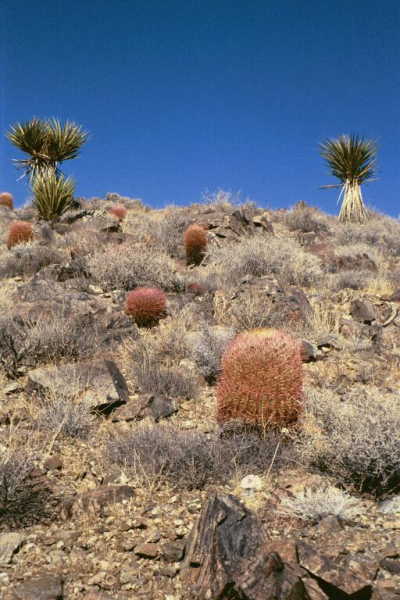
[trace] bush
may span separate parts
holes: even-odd
[[[193,224],[187,228],[183,236],[186,254],[186,260],[188,265],[198,265],[203,261],[207,246],[207,235],[205,229],[199,225]]]
[[[64,358],[72,360],[91,356],[101,343],[101,334],[98,330],[92,315],[74,316],[56,311],[44,314],[28,322],[22,321],[19,317],[8,316],[0,318],[0,364],[8,376],[13,377],[18,376],[18,369],[23,365],[34,367],[39,363],[44,363]]]
[[[5,257],[0,262],[0,278],[31,275],[36,273],[41,269],[51,264],[60,264],[65,261],[61,253],[52,248],[36,244],[27,244],[11,248],[10,255]]]
[[[132,354],[133,362],[133,372],[139,387],[142,392],[152,394],[159,397],[190,399],[197,395],[197,383],[195,375],[193,371],[171,363],[164,365],[160,362],[160,357],[156,354],[152,353],[151,348],[147,348],[146,344],[143,340],[139,340],[134,346]]]
[[[165,209],[165,213],[156,228],[155,232],[160,242],[160,245],[170,257],[179,258],[183,255],[182,242],[182,237],[185,231],[192,222],[192,218],[185,207],[170,206]]]
[[[300,353],[300,344],[290,336],[278,330],[268,329],[262,329],[240,333],[228,347],[222,358],[222,370],[217,389],[217,419],[220,424],[235,420],[263,428],[273,425],[282,426],[296,421],[300,411],[302,394],[302,363]]]
[[[109,213],[114,216],[120,221],[124,220],[126,216],[127,212],[127,209],[121,204],[116,204],[109,208]]]
[[[4,525],[16,527],[26,526],[38,521],[41,517],[46,516],[45,505],[50,495],[49,490],[44,487],[42,483],[35,481],[31,474],[36,466],[36,455],[32,449],[26,450],[13,448],[2,451],[0,455],[0,522]]]
[[[321,264],[320,259],[311,254],[304,252],[298,244],[292,240],[262,235],[256,235],[249,238],[242,239],[239,243],[235,242],[227,243],[220,247],[211,247],[208,256],[208,271],[214,273],[222,287],[235,288],[245,276],[251,275],[258,277],[275,274],[283,284],[309,286],[319,283],[322,276]]]
[[[11,224],[8,232],[7,245],[8,249],[11,249],[13,246],[31,241],[33,238],[33,230],[32,226],[29,222],[21,221],[16,221]]]
[[[192,357],[200,371],[208,383],[214,383],[220,370],[221,357],[227,345],[233,338],[235,334],[234,330],[230,328],[218,327],[210,327],[207,323],[200,333],[192,334],[188,340]]]
[[[318,214],[317,210],[305,205],[304,207],[296,207],[286,214],[284,218],[284,222],[290,231],[299,231],[303,233],[308,233],[312,232],[319,233],[324,232],[324,233],[329,231],[328,225],[324,221],[322,215]]]
[[[378,496],[389,490],[393,492],[400,490],[400,439],[398,434],[400,427],[399,395],[386,393],[372,387],[368,389],[357,388],[343,402],[331,392],[316,393],[311,390],[306,398],[302,432],[298,442],[298,450],[304,462],[336,477],[338,482],[360,492],[369,492]]]
[[[282,463],[284,453],[280,451],[281,445],[277,443],[278,438],[273,435],[263,438],[251,433],[243,434],[239,433],[229,437],[221,438],[214,436],[209,437],[202,433],[190,431],[184,431],[171,427],[161,425],[141,428],[125,436],[112,440],[107,447],[107,458],[125,469],[130,469],[141,482],[157,481],[161,484],[165,479],[180,489],[201,489],[208,484],[228,482],[234,475],[267,471],[275,454],[274,467],[278,468]]]
[[[87,439],[93,422],[93,417],[89,412],[89,408],[85,403],[79,402],[75,402],[68,397],[59,396],[47,398],[40,411],[37,421],[37,426],[41,429],[49,432],[53,434],[60,434],[72,438]]]
[[[334,516],[345,519],[350,518],[356,514],[360,507],[358,501],[347,493],[331,485],[321,485],[305,488],[300,492],[296,493],[291,497],[284,498],[281,505],[284,511],[297,516],[304,520],[320,520],[328,516]]]
[[[129,315],[133,317],[138,326],[151,326],[158,323],[161,318],[165,316],[166,310],[166,296],[164,292],[157,288],[137,288],[137,289],[128,293],[126,300],[125,312]]]
[[[1,194],[0,192],[0,206],[4,206],[9,208],[11,211],[14,207],[13,196],[11,193],[6,192],[2,192]]]
[[[55,172],[47,171],[46,173],[35,176],[32,187],[34,195],[33,205],[37,210],[40,217],[46,221],[55,221],[61,217],[66,211],[73,207],[74,184],[72,180],[63,176],[58,176]]]
[[[88,267],[95,282],[107,291],[118,289],[129,291],[137,287],[158,287],[166,291],[179,291],[183,289],[184,283],[176,272],[176,267],[173,261],[163,252],[144,246],[132,246],[132,244],[123,243],[118,245],[112,245],[93,254],[88,261]]]

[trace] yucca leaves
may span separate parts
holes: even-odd
[[[332,174],[343,182],[347,181],[352,182],[356,181],[360,184],[374,175],[376,155],[376,146],[374,142],[370,140],[366,140],[356,135],[342,135],[338,139],[328,140],[320,144],[321,155],[327,162]]]
[[[87,134],[79,125],[68,121],[62,125],[58,119],[42,120],[34,118],[27,122],[12,125],[7,135],[8,139],[18,148],[31,156],[28,158],[15,160],[16,165],[23,168],[32,181],[37,175],[50,169],[59,174],[59,163],[75,158],[78,154],[80,149],[87,140]]]
[[[338,178],[341,182],[341,191],[339,201],[342,197],[342,202],[339,219],[344,222],[352,221],[362,223],[367,219],[368,213],[363,201],[360,185],[374,177],[377,151],[375,142],[354,135],[343,135],[336,139],[327,140],[320,144],[320,153],[327,163],[332,175]],[[337,187],[335,186],[323,186],[327,187]]]
[[[32,187],[34,195],[34,200],[33,204],[37,210],[41,218],[47,221],[54,222],[66,211],[72,206],[74,190],[74,183],[72,179],[59,176],[52,170],[43,171],[35,176]]]

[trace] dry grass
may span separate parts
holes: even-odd
[[[88,260],[88,267],[91,273],[93,280],[105,290],[131,290],[137,287],[155,286],[167,291],[178,291],[183,289],[184,283],[178,273],[174,262],[164,253],[158,249],[140,245],[136,246],[128,243],[113,245],[103,248],[91,256]]]
[[[339,483],[361,492],[365,491],[378,495],[390,491],[400,490],[400,440],[398,434],[400,426],[399,394],[384,393],[377,388],[359,386],[342,401],[337,395],[327,390],[316,391],[310,390],[306,400],[302,434],[297,445],[301,456],[306,463],[334,476]]]
[[[301,248],[294,240],[262,235],[256,235],[250,238],[246,238],[239,242],[228,243],[220,247],[214,247],[210,249],[207,260],[207,271],[214,274],[220,285],[225,288],[236,287],[242,278],[249,275],[259,277],[272,274],[276,275],[283,284],[309,286],[316,285],[321,279],[322,273],[320,260],[315,256],[305,252]]]

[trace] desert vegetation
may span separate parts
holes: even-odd
[[[324,143],[323,154],[335,176],[339,177],[343,201],[340,220],[302,202],[287,210],[270,211],[221,191],[191,206],[150,209],[139,200],[108,194],[105,198],[75,199],[73,183],[59,172],[62,162],[76,157],[87,137],[78,125],[36,120],[12,127],[9,139],[29,156],[19,163],[28,176],[34,195],[32,207],[16,208],[10,195],[0,194],[0,235],[0,550],[3,535],[16,534],[21,545],[8,564],[7,581],[0,575],[0,593],[24,574],[62,573],[65,599],[115,598],[183,599],[191,596],[184,562],[193,542],[189,535],[208,500],[216,494],[222,504],[235,496],[268,529],[269,543],[299,544],[295,553],[288,550],[280,573],[291,582],[287,562],[313,544],[324,565],[311,581],[322,598],[366,597],[358,593],[379,581],[399,583],[394,567],[398,517],[386,507],[395,506],[400,494],[400,407],[398,395],[400,270],[400,223],[393,218],[365,210],[359,187],[373,176],[374,150],[369,142],[353,137]],[[357,569],[360,555],[369,559],[379,577],[369,581],[362,568],[349,588],[347,577]],[[354,537],[358,549],[351,568],[345,565]],[[301,578],[314,571],[310,561]],[[329,544],[335,539],[336,555]]]

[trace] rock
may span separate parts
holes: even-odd
[[[184,581],[189,588],[192,598],[204,600],[215,598],[226,600],[237,597],[246,600],[265,600],[269,598],[280,600],[291,598],[298,600],[307,600],[300,577],[301,572],[281,560],[279,554],[269,551],[259,523],[256,517],[233,496],[213,494],[207,502],[189,537],[186,548],[186,556],[183,566]]]
[[[273,234],[274,232],[273,226],[271,222],[269,220],[266,214],[261,214],[263,215],[257,215],[253,217],[252,221],[254,225],[258,228],[261,228],[268,232]]]
[[[110,360],[95,360],[63,365],[59,367],[40,367],[29,372],[26,391],[42,394],[52,393],[77,398],[86,403],[89,409],[99,412],[109,412],[118,406],[127,402],[129,395],[127,385],[123,376],[114,362]]]
[[[326,348],[340,350],[342,349],[335,335],[327,334],[329,335],[324,335],[318,338],[317,345],[317,349],[322,349]]]
[[[246,495],[252,495],[256,492],[261,491],[264,486],[262,479],[256,475],[248,475],[241,479],[240,488],[244,491]]]
[[[183,542],[176,541],[176,542],[167,543],[163,545],[162,550],[162,554],[164,559],[168,562],[178,562],[182,560],[184,556],[184,549],[185,547]]]
[[[141,420],[149,417],[153,419],[157,422],[161,419],[166,418],[177,412],[178,409],[175,400],[165,397],[157,396],[157,397],[151,394],[143,394],[133,399],[129,399],[128,404],[118,407],[113,414],[112,418],[112,422],[125,421]]]
[[[23,387],[19,382],[15,381],[6,385],[2,390],[5,395],[9,395],[23,391]]]
[[[396,495],[391,498],[389,498],[380,503],[378,507],[378,510],[383,513],[388,514],[395,514],[400,513],[400,495]]]
[[[64,515],[73,514],[79,510],[87,511],[100,509],[111,504],[119,503],[125,500],[129,500],[135,496],[135,491],[133,487],[126,485],[105,485],[83,493],[71,501],[67,501],[64,505]]]
[[[44,575],[39,577],[28,580],[14,588],[13,593],[12,600],[63,600],[63,581],[59,576],[53,575]]]
[[[13,555],[20,547],[25,540],[26,536],[19,532],[7,532],[0,534],[0,567],[6,565],[10,563]]]
[[[355,299],[351,304],[350,313],[354,320],[364,323],[369,324],[376,319],[376,313],[374,305],[370,302],[365,300]]]
[[[317,359],[318,353],[318,349],[315,345],[310,342],[306,340],[302,340],[301,345],[301,349],[300,349],[302,361],[306,363],[315,361]]]
[[[135,547],[134,553],[138,556],[145,558],[154,559],[158,557],[160,553],[160,549],[158,545],[154,543],[144,543],[139,545]]]
[[[43,468],[48,471],[51,470],[61,470],[63,467],[63,461],[60,455],[55,455],[46,459],[46,460],[43,465]]]

